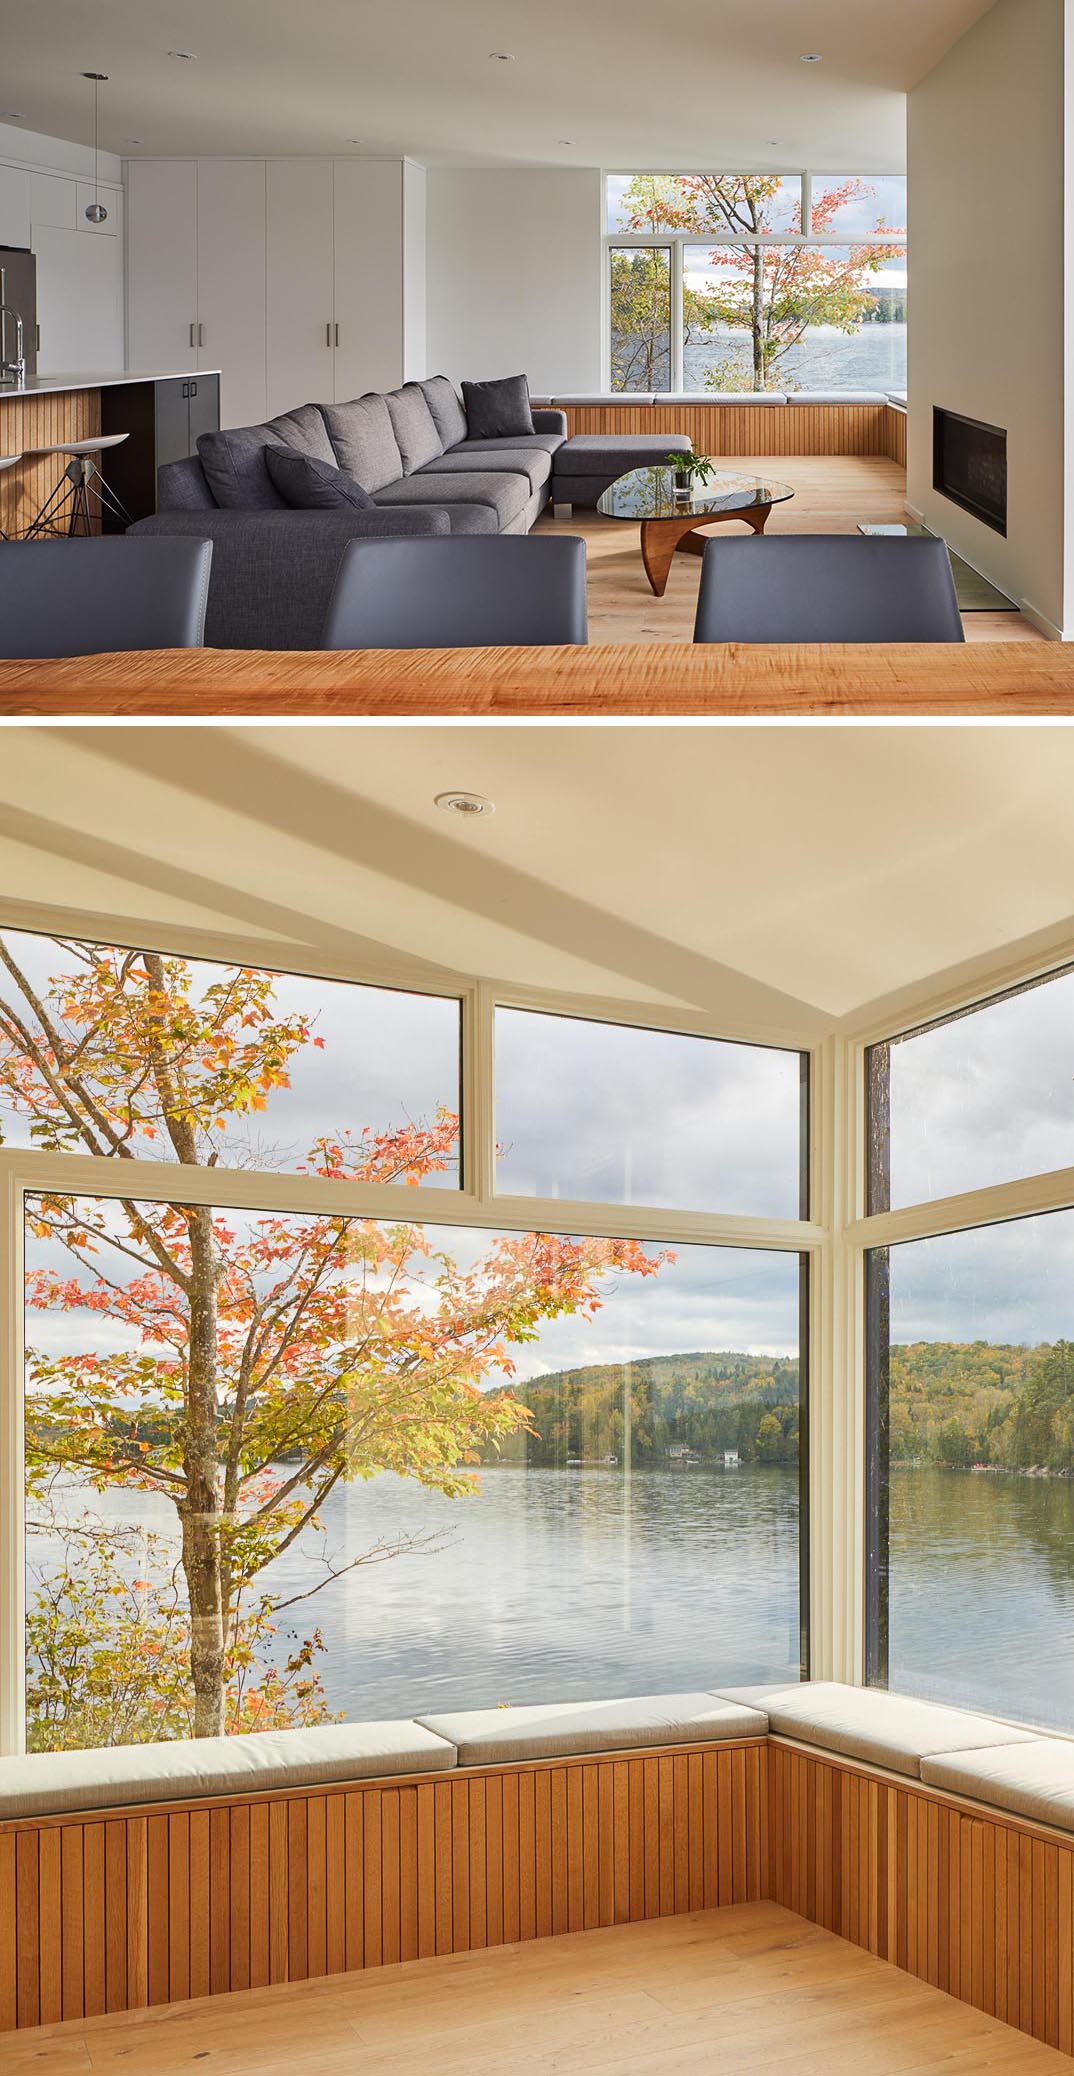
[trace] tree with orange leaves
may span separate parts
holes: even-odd
[[[514,1348],[537,1337],[542,1321],[566,1314],[594,1315],[609,1272],[654,1275],[664,1259],[634,1242],[524,1234],[492,1237],[468,1267],[403,1215],[382,1221],[348,1215],[234,1214],[182,1201],[181,1169],[210,1167],[234,1148],[234,1120],[267,1110],[302,1048],[322,1043],[306,1018],[278,1014],[273,974],[227,968],[206,983],[182,958],[62,943],[68,970],[38,986],[0,936],[0,1096],[45,1150],[89,1152],[127,1165],[122,1198],[39,1194],[28,1213],[43,1259],[27,1276],[30,1308],[86,1320],[82,1349],[29,1353],[26,1404],[28,1485],[41,1504],[57,1506],[66,1490],[122,1488],[169,1501],[177,1519],[181,1592],[171,1603],[152,1586],[152,1621],[113,1665],[132,1693],[172,1638],[156,1723],[127,1712],[125,1735],[211,1734],[316,1715],[310,1640],[289,1664],[252,1681],[250,1666],[283,1603],[260,1583],[269,1565],[316,1532],[325,1503],[337,1486],[392,1471],[452,1497],[472,1492],[481,1449],[527,1423],[526,1407],[501,1386],[515,1374]],[[306,1172],[359,1183],[422,1183],[454,1161],[459,1121],[445,1109],[426,1123],[317,1139]],[[109,1678],[108,1624],[76,1573],[37,1615],[37,1659],[58,1667],[57,1624],[95,1650],[93,1685]],[[148,1153],[177,1163],[175,1203],[139,1200],[136,1159]],[[323,1584],[405,1545],[382,1545],[325,1559],[305,1599]],[[71,1736],[54,1669],[37,1687],[54,1737]],[[132,1586],[122,1568],[107,1589],[121,1613]],[[85,1516],[74,1532],[93,1541]]]
[[[796,203],[786,224],[776,231],[774,205],[783,185],[779,176],[703,174],[692,176],[637,175],[626,190],[622,206],[633,231],[683,231],[701,242],[710,237],[749,239],[747,243],[714,245],[707,257],[718,278],[714,284],[686,290],[688,330],[694,335],[722,328],[748,335],[748,366],[733,353],[706,374],[707,385],[713,389],[774,388],[782,364],[812,326],[825,326],[853,335],[878,303],[870,284],[889,259],[905,257],[905,247],[895,243],[835,245],[753,242],[775,234],[799,238],[802,228],[801,202]],[[867,182],[852,179],[813,193],[811,237],[831,235],[841,209],[871,193]],[[899,229],[877,221],[877,235]]]

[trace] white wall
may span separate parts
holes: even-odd
[[[536,394],[598,389],[602,386],[601,177],[597,170],[428,170],[428,363],[430,373],[480,380],[523,371]]]
[[[0,125],[0,243],[32,247],[38,260],[39,373],[108,372],[124,368],[124,201],[120,160],[107,152],[100,155],[100,197],[108,210],[107,223],[99,227],[88,224],[83,211],[93,199],[94,156],[91,149],[9,125]]]
[[[909,96],[908,151],[911,322],[909,328],[909,502],[959,552],[1038,616],[1047,631],[1074,633],[1074,595],[1067,585],[1064,370],[1067,302],[1065,115],[1066,20],[1071,0],[999,0]],[[1008,429],[1009,531],[1006,540],[932,490],[932,416],[934,404]]]

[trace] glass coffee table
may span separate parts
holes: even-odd
[[[642,560],[654,595],[664,595],[675,550],[702,554],[706,543],[696,530],[721,521],[740,520],[762,534],[773,505],[791,500],[795,491],[787,484],[746,474],[720,471],[703,484],[695,481],[689,490],[676,489],[676,472],[670,465],[638,468],[618,477],[600,497],[597,508],[603,515],[640,524]]]

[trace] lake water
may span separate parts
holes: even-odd
[[[846,389],[905,390],[907,381],[907,328],[905,323],[866,323],[850,336],[830,327],[813,327],[779,364],[771,385],[778,390],[789,384],[796,389]],[[749,344],[747,334],[728,333],[717,339],[703,338],[692,341],[684,347],[685,386],[689,391],[706,389],[706,371],[734,354],[747,369]]]
[[[318,1662],[331,1708],[358,1720],[533,1701],[710,1689],[722,1685],[798,1677],[797,1474],[786,1467],[622,1473],[614,1468],[486,1471],[477,1497],[451,1501],[388,1476],[334,1495],[325,1511],[325,1552],[335,1559],[404,1535],[433,1535],[439,1544],[360,1568],[281,1620],[281,1645],[319,1626],[329,1648]],[[913,1469],[893,1474],[890,1643],[891,1686],[1074,1729],[1074,1483]],[[118,1493],[109,1496],[108,1514],[169,1532],[175,1519],[166,1503]],[[313,1583],[311,1560],[290,1554],[268,1580],[280,1597]],[[34,1538],[32,1560],[40,1565],[47,1548]]]

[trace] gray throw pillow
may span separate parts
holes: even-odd
[[[283,447],[265,449],[265,462],[271,480],[288,506],[304,509],[374,508],[374,501],[355,479],[334,465]]]
[[[461,383],[467,421],[467,435],[469,439],[533,435],[534,428],[526,375],[491,381]]]
[[[219,430],[199,437],[197,446],[204,473],[217,506],[228,509],[281,509],[283,502],[268,476],[264,451],[270,447],[284,447],[331,462],[336,459],[320,412],[315,405],[305,405],[259,425]]]

